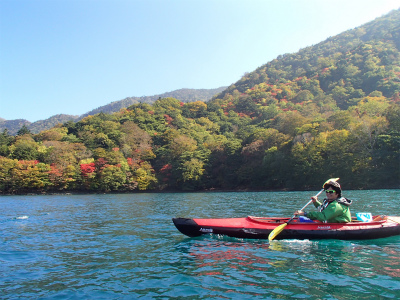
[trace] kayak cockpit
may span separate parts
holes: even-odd
[[[270,217],[263,217],[249,216],[246,218],[248,221],[260,223],[275,224],[281,224],[285,223],[290,220],[288,219],[290,218]],[[376,215],[378,216],[373,216],[373,220],[369,222],[364,222],[360,220],[359,220],[355,217],[352,218],[351,222],[347,223],[343,223],[343,224],[360,223],[383,223],[387,221],[389,217],[381,215]],[[293,223],[303,223],[302,219],[296,218],[295,218],[290,222]],[[311,220],[307,222],[316,223],[323,223],[323,222],[316,220]]]

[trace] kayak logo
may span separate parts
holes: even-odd
[[[200,230],[198,231],[205,233],[212,233],[213,231],[213,229],[211,228],[200,228]]]
[[[329,226],[318,226],[317,229],[325,230],[330,229],[332,228]]]

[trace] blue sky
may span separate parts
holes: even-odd
[[[320,42],[343,31],[357,27],[400,7],[400,0],[183,0],[0,0],[0,117],[7,120],[24,119],[34,122],[59,114],[79,115],[106,104],[129,97],[149,96],[184,88],[207,89],[230,85],[240,79],[245,72],[250,72],[281,54],[296,52],[300,49]]]

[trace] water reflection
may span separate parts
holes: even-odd
[[[335,298],[340,299],[351,293],[357,292],[374,294],[377,285],[390,297],[395,296],[399,290],[399,283],[394,280],[399,277],[399,248],[390,246],[365,245],[347,241],[313,241],[303,240],[273,241],[270,245],[264,241],[242,240],[217,236],[205,236],[195,239],[186,239],[178,248],[186,254],[186,263],[191,265],[190,271],[202,280],[212,277],[214,282],[225,282],[224,287],[212,285],[211,291],[226,291],[227,286],[236,293],[241,293],[238,287],[244,285],[253,287],[252,296],[266,295],[261,290],[268,289],[268,296],[276,296],[284,294],[301,298],[310,296],[308,288],[318,282],[313,293],[322,299],[328,294]],[[382,284],[382,276],[389,276],[387,284]],[[387,259],[382,259],[382,254],[387,255]]]

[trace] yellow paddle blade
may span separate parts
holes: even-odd
[[[277,227],[269,234],[268,239],[270,241],[271,241],[284,229],[287,225],[287,223],[285,223]]]

